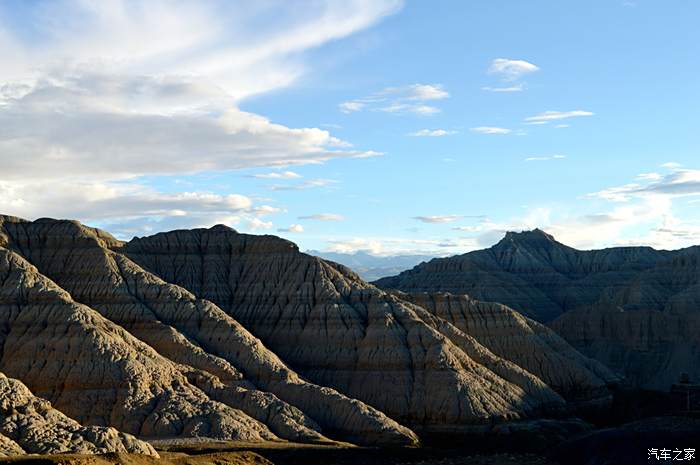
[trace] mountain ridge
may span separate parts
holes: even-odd
[[[557,242],[552,236],[540,230],[517,233],[507,233],[503,239],[490,248],[452,257],[437,259],[375,282],[380,287],[408,292],[446,292],[469,295],[480,300],[499,302],[539,321],[547,323],[581,352],[598,360],[616,372],[623,374],[637,386],[658,389],[668,389],[682,371],[691,373],[694,379],[700,379],[700,373],[691,362],[699,349],[700,342],[693,332],[685,328],[695,328],[700,298],[700,272],[697,266],[699,246],[669,251],[649,247],[619,247],[581,251]]]

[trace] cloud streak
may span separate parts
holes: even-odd
[[[408,134],[409,136],[418,137],[441,137],[456,134],[456,131],[447,130],[443,129],[422,129]]]
[[[301,220],[328,221],[342,221],[345,219],[342,215],[331,213],[321,213],[319,214],[315,214],[303,216],[299,216],[298,219]]]
[[[593,116],[593,112],[581,110],[565,111],[553,111],[549,110],[530,117],[525,118],[525,122],[532,124],[546,124],[552,121],[567,119],[576,117]]]
[[[539,71],[539,67],[531,63],[524,60],[517,60],[502,58],[498,58],[493,60],[488,70],[488,73],[496,75],[507,81],[511,81],[516,80],[527,74]]]
[[[480,126],[482,127],[478,127],[470,128],[470,131],[478,134],[497,135],[502,135],[509,134],[513,131],[510,129],[498,127]]]
[[[338,105],[340,111],[347,114],[366,110],[398,114],[410,114],[427,116],[439,113],[440,109],[426,102],[445,99],[450,96],[441,84],[412,84],[407,86],[388,87],[367,97],[360,98],[343,102]]]
[[[57,0],[28,5],[23,11],[32,27],[17,35],[8,15],[0,18],[0,59],[4,65],[0,81],[0,188],[5,196],[0,201],[1,210],[30,218],[50,215],[102,222],[126,235],[159,227],[205,225],[215,220],[256,229],[267,228],[269,222],[255,219],[272,211],[253,204],[249,197],[201,192],[163,193],[142,184],[144,176],[168,176],[266,166],[284,166],[322,162],[336,158],[375,156],[376,152],[351,149],[349,144],[318,128],[291,128],[238,108],[241,99],[290,85],[306,73],[305,52],[370,27],[402,7],[401,0],[323,2],[301,15],[296,7],[283,3],[261,3],[252,8],[244,2],[175,2],[168,0],[87,2],[68,0]],[[289,171],[254,176],[263,179],[291,179],[295,176]]]
[[[431,216],[416,216],[412,218],[424,223],[433,224],[439,224],[450,223],[458,220],[463,218],[463,215],[435,215]]]

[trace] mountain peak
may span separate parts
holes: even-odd
[[[514,244],[518,245],[537,246],[550,246],[555,244],[559,244],[553,236],[538,228],[531,230],[524,230],[519,232],[513,231],[508,231],[504,237],[496,246],[502,246]]]

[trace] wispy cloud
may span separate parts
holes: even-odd
[[[268,186],[268,189],[274,191],[288,191],[303,190],[318,187],[323,187],[339,183],[337,180],[329,179],[311,179],[301,183],[292,185],[274,185]]]
[[[247,228],[253,231],[262,230],[267,230],[273,228],[273,223],[269,221],[264,221],[258,218],[252,218],[247,221]]]
[[[664,168],[672,169],[673,170],[681,168],[683,166],[679,163],[675,162],[667,162],[660,165],[660,166]]]
[[[454,131],[441,129],[422,129],[408,134],[409,136],[420,137],[439,137],[456,134],[458,132]]]
[[[298,233],[302,233],[304,232],[304,228],[302,225],[298,224],[293,224],[286,228],[280,228],[276,231],[281,232]]]
[[[140,185],[135,179],[264,166],[282,166],[321,162],[332,158],[372,156],[375,152],[347,150],[348,144],[320,128],[293,128],[271,122],[263,116],[240,110],[238,104],[243,98],[288,86],[308,72],[305,52],[370,27],[402,7],[401,0],[353,1],[347,4],[329,3],[298,16],[294,7],[283,3],[251,9],[243,2],[231,1],[223,9],[213,2],[191,2],[174,7],[168,0],[90,2],[54,0],[22,8],[28,28],[18,28],[7,15],[0,18],[0,60],[3,64],[0,89],[0,150],[3,160],[0,183],[13,197],[4,199],[5,212],[27,217],[56,216],[93,220],[99,218],[124,232],[133,231],[137,219],[147,228],[206,224],[212,220],[245,223],[247,213],[231,205],[230,197],[215,198],[204,192],[170,194]],[[253,221],[251,225],[258,228],[263,224]]]
[[[654,181],[659,180],[663,177],[660,173],[652,172],[650,173],[642,173],[636,176],[635,179],[639,180],[648,181]]]
[[[550,156],[533,156],[525,158],[525,161],[544,161],[562,159],[566,158],[566,156],[564,155],[552,155]]]
[[[488,70],[489,74],[494,74],[499,76],[505,80],[516,80],[525,75],[539,70],[539,67],[529,62],[522,60],[517,60],[502,58],[498,58],[493,60]]]
[[[298,173],[291,171],[280,171],[282,172],[277,172],[263,173],[250,175],[250,177],[258,178],[263,179],[292,179],[302,177]]]
[[[253,214],[259,217],[269,215],[280,213],[282,210],[281,208],[275,207],[268,205],[260,205],[262,206],[251,207],[248,211]]]
[[[366,106],[366,103],[358,101],[347,101],[341,103],[338,105],[341,112],[346,113],[350,113],[360,111]]]
[[[355,99],[343,102],[337,105],[342,113],[351,113],[366,110],[400,114],[412,114],[425,116],[434,115],[442,110],[425,102],[448,98],[449,94],[441,84],[412,84],[398,87],[388,87],[367,97]]]
[[[496,127],[480,126],[482,127],[478,127],[470,128],[470,131],[481,134],[498,135],[511,134],[512,130],[506,128]]]
[[[512,86],[502,87],[492,87],[488,86],[482,87],[482,90],[492,92],[503,93],[516,92],[520,92],[524,90],[523,84],[517,84]]]
[[[439,224],[450,223],[458,220],[463,218],[463,215],[435,215],[431,216],[416,216],[412,218],[419,221],[424,223],[435,224]]]
[[[453,227],[452,230],[463,232],[467,232],[471,233],[480,232],[484,230],[484,226],[482,225],[475,225],[473,226],[463,226]]]
[[[593,112],[581,110],[575,110],[573,111],[546,111],[530,117],[525,118],[525,121],[531,124],[545,124],[553,121],[577,117],[590,116],[594,115]]]
[[[624,202],[636,197],[646,197],[652,195],[658,195],[672,197],[679,197],[700,195],[700,170],[684,169],[676,169],[672,172],[661,177],[641,175],[644,177],[637,179],[644,180],[652,180],[647,184],[631,183],[620,186],[608,188],[588,195],[590,196],[603,198],[607,200]]]
[[[328,221],[341,221],[345,219],[342,215],[331,213],[318,213],[320,214],[315,214],[303,216],[299,216],[298,219],[303,220]]]

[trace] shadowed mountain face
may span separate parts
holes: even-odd
[[[380,287],[397,289],[408,292],[449,292],[455,294],[467,294],[478,300],[500,302],[538,321],[548,322],[571,309],[596,303],[601,297],[615,294],[627,285],[638,273],[651,267],[659,261],[671,256],[673,252],[657,251],[647,247],[624,247],[590,251],[579,251],[558,242],[540,229],[519,233],[509,232],[500,242],[490,248],[452,257],[435,259],[394,276],[381,279],[375,283]]]
[[[0,368],[9,375],[20,379],[35,392],[84,424],[109,425],[140,436],[163,438],[197,436],[218,439],[263,440],[281,438],[305,441],[325,440],[320,430],[364,443],[405,444],[415,442],[415,435],[377,410],[328,388],[305,382],[241,325],[210,302],[199,300],[183,288],[168,284],[110,249],[122,245],[106,233],[69,221],[41,220],[29,222],[14,218],[0,217],[0,251],[5,258],[2,277],[3,351]]]
[[[25,453],[40,454],[76,453],[81,454],[115,452],[127,452],[158,456],[157,452],[148,443],[141,441],[130,435],[121,433],[113,428],[97,427],[85,427],[53,408],[48,401],[34,396],[25,385],[15,379],[8,378],[0,372],[0,457],[18,455]]]
[[[508,234],[492,248],[443,259],[436,259],[395,276],[377,281],[378,286],[409,292],[431,292],[446,291],[488,301],[499,302],[537,320],[546,322],[576,348],[625,376],[635,384],[642,387],[666,389],[677,380],[681,372],[689,372],[694,379],[700,379],[700,367],[696,362],[700,353],[700,337],[698,332],[700,300],[700,248],[696,247],[675,251],[659,251],[646,247],[623,247],[589,251],[580,251],[564,245],[541,230]]]
[[[505,349],[499,354],[484,345],[463,326],[455,325],[416,303],[382,291],[366,283],[347,268],[299,252],[294,244],[276,237],[239,234],[227,227],[216,227],[208,230],[176,231],[130,241],[120,249],[130,259],[164,279],[191,290],[196,296],[210,300],[239,321],[303,375],[320,384],[327,385],[366,402],[419,431],[460,431],[466,427],[499,419],[528,417],[547,408],[564,406],[563,399],[535,374],[518,365],[515,356]],[[579,365],[584,390],[599,391],[609,373],[601,367],[601,374]],[[513,346],[512,350],[527,350]]]
[[[75,222],[43,219],[32,222],[0,215],[0,370],[84,425],[110,426],[146,438],[203,437],[214,439],[324,441],[331,437],[363,444],[414,444],[418,439],[409,427],[422,432],[462,432],[500,422],[567,410],[567,401],[606,399],[606,384],[615,378],[607,370],[577,352],[545,328],[503,307],[457,298],[420,297],[388,293],[366,283],[346,267],[301,253],[294,244],[276,237],[239,234],[227,227],[165,233],[124,243],[104,232]]]

